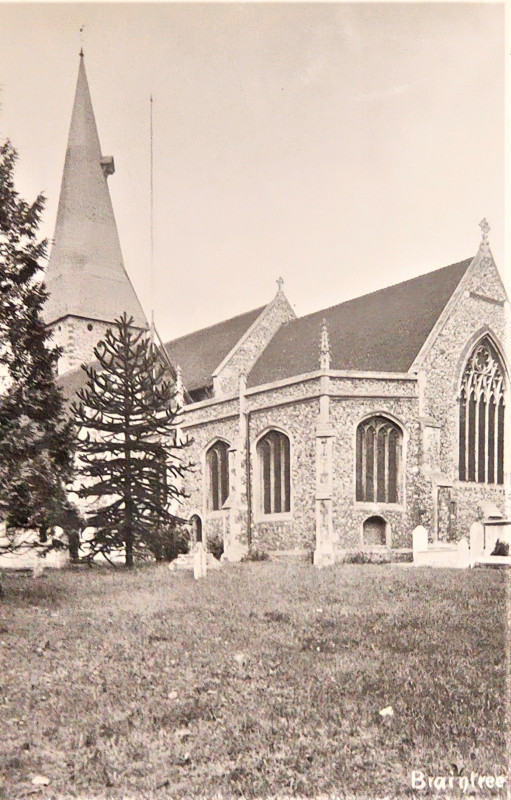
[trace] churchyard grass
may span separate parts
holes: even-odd
[[[22,798],[38,791],[44,798],[136,798],[295,795],[336,793],[344,797],[432,797],[434,790],[412,791],[411,770],[420,770],[430,776],[505,774],[506,604],[508,573],[496,570],[455,571],[405,568],[394,565],[342,565],[318,571],[308,564],[266,562],[229,565],[195,583],[190,573],[172,573],[164,566],[144,566],[133,571],[100,569],[47,573],[41,577],[1,575],[6,597],[0,604],[1,716],[0,789],[1,798]],[[39,789],[30,783],[37,774],[49,778],[49,785]],[[390,705],[394,715],[381,716],[379,712]]]

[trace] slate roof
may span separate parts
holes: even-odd
[[[383,372],[407,372],[473,259],[463,261],[320,311],[292,320],[279,329],[254,365],[248,377],[247,386],[252,387],[318,370],[321,321],[326,318],[329,333],[332,369]]]
[[[187,390],[191,391],[212,385],[212,374],[231,350],[264,310],[265,305],[240,315],[168,342],[165,346],[171,362],[175,368],[181,366],[183,383]]]
[[[212,385],[212,374],[226,356],[263,311],[265,305],[243,314],[168,342],[164,346],[174,367],[181,366],[184,386],[189,391]],[[86,372],[79,367],[58,377],[58,384],[62,389],[66,400],[73,401],[78,390],[84,386],[87,380]]]
[[[44,308],[44,321],[51,323],[67,315],[112,322],[124,312],[133,317],[135,326],[147,328],[146,318],[124,266],[116,224],[107,182],[107,174],[113,173],[113,159],[103,159],[82,55],[80,62],[59,201],[54,238],[45,280],[49,296]]]
[[[291,321],[278,330],[249,373],[247,384],[251,387],[318,370],[320,334],[323,318],[327,321],[330,343],[332,369],[378,372],[407,372],[472,261],[472,258]],[[181,366],[184,385],[189,392],[212,385],[213,372],[264,310],[264,306],[171,341],[164,345],[174,367]],[[78,369],[60,376],[58,381],[67,399],[72,399],[86,381],[85,371]]]

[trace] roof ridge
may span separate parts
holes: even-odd
[[[369,372],[407,372],[449,300],[461,283],[474,260],[470,258],[414,277],[297,318],[282,326],[256,361],[248,376],[248,386],[252,387],[284,379],[296,374],[306,374],[319,368],[320,320],[325,317],[329,326],[331,350],[331,368]]]
[[[344,305],[358,300],[362,300],[400,286],[404,286],[427,276],[431,276],[454,267],[457,267],[466,262],[467,268],[473,260],[474,256],[455,263],[423,273],[412,278],[382,287],[381,288],[365,294],[356,296],[340,302],[297,317],[285,324],[289,324],[312,317],[315,315],[319,315]]]

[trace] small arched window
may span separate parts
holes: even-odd
[[[356,441],[356,501],[387,503],[400,503],[400,483],[402,448],[402,431],[393,421],[381,416],[375,416],[360,423],[357,428]]]
[[[504,372],[499,357],[489,339],[485,337],[474,349],[467,362],[462,379],[460,398],[459,429],[459,477],[461,481],[504,484]]]
[[[380,516],[372,516],[364,521],[363,528],[363,536],[364,544],[369,546],[380,545],[385,545],[387,537],[387,522]]]
[[[202,521],[199,515],[195,514],[190,518],[190,522],[192,527],[192,536],[194,542],[203,542],[202,529]]]
[[[258,441],[257,452],[259,463],[261,510],[264,514],[284,513],[290,511],[290,442],[288,437],[282,432],[275,430],[271,430]]]
[[[225,441],[218,440],[209,448],[206,455],[206,459],[208,478],[208,506],[210,510],[220,510],[225,502],[229,493],[228,445]]]

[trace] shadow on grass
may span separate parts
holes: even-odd
[[[0,572],[0,584],[3,590],[3,596],[0,600],[1,606],[6,607],[10,606],[19,608],[32,606],[57,608],[67,603],[69,596],[69,588],[55,581],[52,574],[45,574],[35,579],[30,571],[17,571],[15,572]]]

